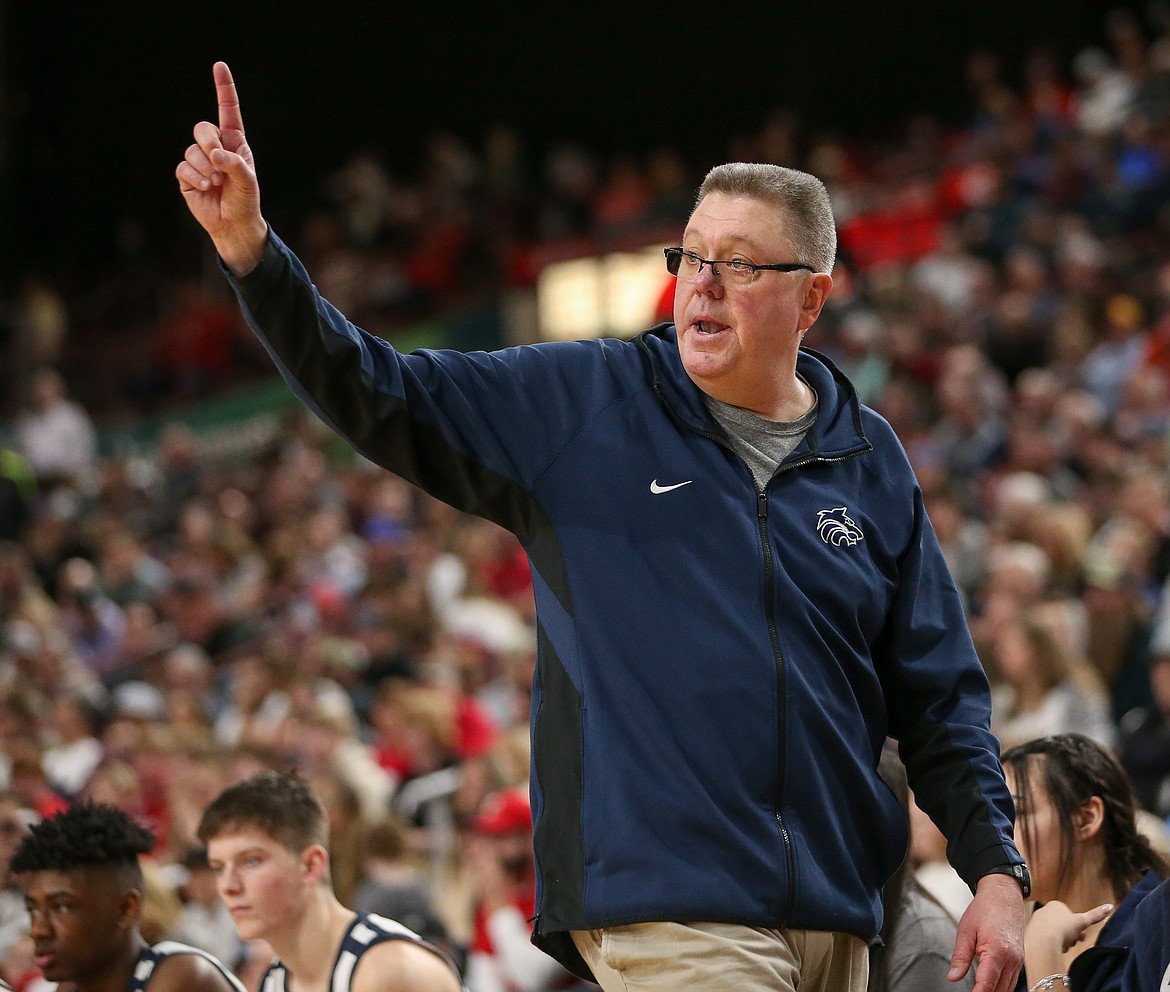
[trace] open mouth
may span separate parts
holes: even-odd
[[[707,335],[711,335],[716,334],[728,329],[728,325],[709,320],[698,320],[694,325],[700,334]]]

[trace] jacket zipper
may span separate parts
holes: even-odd
[[[777,783],[773,803],[773,810],[785,855],[788,878],[788,883],[780,929],[786,928],[792,916],[795,900],[795,858],[794,847],[780,808],[786,782],[784,754],[785,750],[786,722],[784,715],[786,679],[775,616],[774,595],[774,563],[768,536],[768,516],[766,488],[756,491],[758,533],[764,558],[764,584],[766,615],[776,674],[778,739],[777,768]],[[688,423],[678,415],[655,382],[654,390],[670,416],[681,426],[722,446],[743,463],[742,458],[728,440],[715,433]],[[813,462],[832,463],[846,461],[872,450],[872,446],[866,444],[864,448],[836,456],[826,456],[810,452],[795,460],[780,465],[772,477]]]
[[[757,514],[758,532],[764,557],[764,586],[767,626],[773,654],[777,689],[777,714],[778,740],[776,787],[773,804],[773,811],[778,827],[785,855],[788,881],[781,928],[786,928],[791,917],[795,898],[795,859],[792,841],[781,811],[781,805],[786,786],[785,761],[786,720],[784,712],[786,693],[786,677],[775,617],[774,596],[774,563],[768,536],[768,500],[765,488],[757,491]]]
[[[779,929],[785,929],[792,916],[795,900],[795,853],[791,836],[784,821],[781,806],[786,784],[785,759],[786,722],[784,712],[786,685],[783,656],[780,645],[775,615],[774,594],[775,567],[768,535],[768,500],[766,488],[756,491],[757,529],[764,561],[764,585],[766,620],[773,655],[777,692],[777,706],[778,748],[776,758],[776,786],[773,797],[773,811],[783,848],[788,876],[788,882]],[[864,452],[857,452],[846,456],[822,457],[812,452],[786,465],[782,464],[774,474],[813,462],[842,461]],[[720,435],[686,424],[688,429],[721,445],[747,466],[732,444]]]
[[[784,848],[788,873],[788,882],[782,927],[786,927],[793,914],[795,899],[795,861],[794,846],[780,810],[786,786],[786,722],[784,712],[786,697],[786,678],[782,649],[780,644],[775,616],[775,600],[774,589],[775,567],[768,534],[768,500],[766,488],[757,491],[757,515],[759,536],[764,557],[764,573],[766,616],[776,671],[777,697],[777,716],[779,751],[777,757],[777,788],[774,803],[774,812]],[[809,453],[790,462],[780,463],[772,477],[811,463],[833,463],[845,461],[865,453],[865,449],[838,456],[822,456],[815,453]]]

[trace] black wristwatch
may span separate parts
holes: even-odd
[[[1021,863],[994,866],[984,872],[984,876],[990,874],[1004,874],[1013,877],[1019,885],[1024,899],[1028,899],[1031,894],[1031,879],[1029,870],[1026,864]]]

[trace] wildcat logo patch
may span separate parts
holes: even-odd
[[[854,546],[864,539],[864,535],[853,519],[849,517],[846,506],[818,511],[817,531],[825,543],[835,546]]]

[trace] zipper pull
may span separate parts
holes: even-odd
[[[757,493],[757,514],[759,519],[763,520],[767,518],[767,498],[766,491],[761,491]]]

